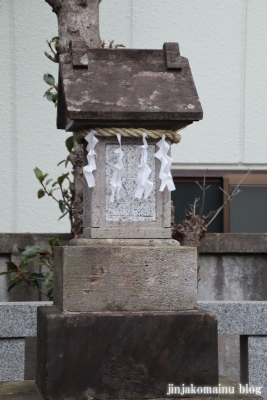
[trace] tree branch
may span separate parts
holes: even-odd
[[[248,171],[240,181],[234,189],[231,194],[226,193],[221,187],[220,190],[221,190],[226,194],[227,198],[224,202],[222,206],[221,206],[216,210],[210,213],[204,218],[206,219],[213,214],[210,214],[213,213],[214,213],[214,215],[212,219],[206,224],[205,225],[206,229],[210,225],[217,216],[222,209],[240,192],[239,187],[250,172],[250,170],[248,170]]]
[[[48,58],[52,61],[56,63],[59,63],[58,58],[54,57],[53,57],[48,53],[45,51],[44,53],[46,56]]]
[[[206,187],[206,182],[207,170],[206,170],[204,175],[202,187],[198,184],[200,187],[202,191],[202,199],[200,212],[199,214],[202,219],[204,208],[205,202],[206,190],[211,186]]]
[[[196,198],[193,205],[193,215],[196,216],[196,207],[199,200],[199,198]]]

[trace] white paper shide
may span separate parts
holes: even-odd
[[[114,172],[110,182],[111,188],[111,192],[110,201],[113,203],[115,199],[115,194],[117,200],[120,200],[120,193],[122,186],[122,182],[121,178],[122,172],[124,165],[122,161],[123,157],[123,153],[121,145],[121,135],[117,133],[117,137],[119,144],[119,148],[114,153],[118,155],[117,162],[114,166]]]
[[[97,133],[94,129],[85,137],[85,139],[88,143],[86,149],[88,153],[87,155],[88,165],[83,168],[83,173],[86,179],[87,183],[89,187],[90,188],[95,186],[95,181],[93,173],[94,170],[96,170],[96,165],[95,158],[96,154],[94,150],[96,143],[97,145],[98,139],[94,136],[96,132]]]
[[[168,156],[168,152],[170,148],[170,146],[165,140],[165,135],[163,134],[161,140],[156,145],[160,148],[159,149],[155,155],[155,157],[159,159],[161,163],[161,166],[159,176],[161,183],[159,191],[163,192],[162,191],[165,189],[166,185],[169,191],[174,191],[175,187],[171,173],[171,167],[173,160],[172,158]]]
[[[153,188],[153,183],[150,181],[148,179],[151,173],[152,172],[147,163],[148,155],[148,145],[146,139],[147,134],[143,132],[143,144],[140,148],[141,152],[141,162],[139,166],[139,170],[137,180],[137,189],[135,193],[135,198],[141,199],[144,194],[144,199],[147,199]]]

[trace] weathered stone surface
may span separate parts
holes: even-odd
[[[0,396],[1,400],[44,400],[39,396],[37,388],[35,384],[35,381],[31,380],[27,380],[29,381],[11,382],[0,382]]]
[[[41,305],[51,305],[52,302],[2,302],[0,305],[0,338],[10,338],[31,337],[36,336],[36,324],[37,308]]]
[[[248,339],[248,379],[249,385],[257,387],[262,387],[262,396],[267,399],[267,383],[266,379],[267,375],[267,336],[258,337],[256,336],[249,336]]]
[[[230,253],[226,254],[218,253],[212,254],[202,253],[200,257],[200,281],[198,289],[198,299],[204,301],[219,301],[223,300],[232,301],[267,301],[266,279],[267,281],[267,259],[266,254],[252,253],[247,253]]]
[[[76,399],[83,400],[87,398],[110,399],[165,398],[168,383],[174,382],[178,385],[187,384],[218,386],[217,345],[217,328],[216,319],[213,314],[200,311],[149,313],[61,313],[54,307],[39,307],[38,312],[38,359],[37,384],[46,399],[61,400]]]
[[[267,335],[267,302],[263,301],[243,301],[239,302],[216,301],[212,302],[198,302],[198,308],[201,309],[212,312],[218,316],[218,332],[223,334],[254,335]]]
[[[197,288],[196,270],[197,266],[195,248],[191,248],[171,246],[104,246],[79,246],[59,247],[55,249],[55,258],[54,277],[55,289],[54,304],[62,310],[76,312],[118,310],[131,311],[186,310],[196,308]]]
[[[69,246],[94,246],[98,245],[105,246],[158,246],[173,246],[178,247],[180,246],[179,242],[173,239],[112,239],[107,239],[109,238],[103,239],[81,238],[73,239],[69,242]]]
[[[9,381],[20,381],[24,380],[24,369],[25,347],[25,343],[24,339],[0,339],[0,382]]]
[[[225,233],[210,233],[203,238],[200,243],[200,253],[267,253],[267,233]]]
[[[127,229],[125,226],[121,228],[92,228],[84,229],[83,234],[84,238],[126,238],[142,238],[146,239],[155,238],[155,239],[164,238],[168,239],[171,238],[171,228],[143,228],[141,227],[136,229],[134,228]]]
[[[73,68],[73,60],[71,54],[61,54],[60,59],[60,65],[61,77],[66,105],[67,116],[71,121],[65,120],[66,130],[70,129],[74,131],[90,127],[117,126],[159,129],[171,129],[176,130],[186,126],[194,121],[202,119],[203,113],[191,72],[188,60],[180,55],[178,45],[173,53],[173,44],[166,44],[164,50],[107,49],[87,49],[88,69],[81,69]],[[64,124],[61,128],[65,128]]]
[[[37,388],[34,381],[27,381],[23,382],[12,382],[0,383],[0,390],[1,400],[38,400],[43,399],[37,392]],[[256,395],[246,395],[246,396],[239,394],[238,384],[231,379],[231,380],[224,376],[220,376],[219,381],[222,387],[230,386],[235,388],[235,395],[220,395],[220,400],[227,400],[231,399],[238,400],[259,400],[264,398]],[[193,400],[214,400],[214,397],[202,395],[201,397],[194,397]],[[158,400],[164,400],[159,398],[158,398]]]
[[[110,182],[113,172],[113,168],[117,158],[114,154],[114,149],[118,149],[118,142],[116,137],[112,137],[104,138],[100,137],[95,149],[97,154],[96,161],[96,171],[94,171],[96,186],[89,189],[84,179],[84,227],[83,236],[89,238],[171,238],[171,196],[167,188],[162,192],[159,191],[161,181],[159,177],[161,163],[154,156],[158,140],[148,139],[149,151],[149,157],[148,161],[149,165],[152,170],[151,179],[154,183],[154,188],[147,201],[143,199],[139,200],[134,198],[134,194],[137,187],[138,166],[140,159],[139,147],[143,144],[142,138],[128,138],[122,137],[122,146],[126,157],[124,161],[125,168],[122,173],[122,179],[121,200],[115,199],[114,203],[110,203]]]

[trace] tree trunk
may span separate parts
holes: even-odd
[[[57,15],[58,21],[58,29],[60,40],[60,53],[67,52],[69,48],[69,44],[72,39],[83,38],[88,46],[92,48],[100,47],[99,26],[99,0],[45,0],[52,8]]]
[[[84,39],[89,48],[95,48],[100,47],[99,26],[99,0],[44,0],[50,5],[57,16],[58,20],[58,29],[60,40],[60,44],[58,48],[59,55],[69,51],[69,44],[72,39],[76,39],[80,37]],[[82,173],[83,161],[83,146],[76,143],[69,158],[72,163],[74,172],[75,197],[74,202],[72,237],[78,237],[82,234],[83,228],[83,177]]]

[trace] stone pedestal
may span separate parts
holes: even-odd
[[[41,307],[38,311],[38,341],[37,384],[45,399],[58,400],[112,399],[161,398],[167,397],[167,387],[170,382],[178,386],[185,384],[216,386],[218,382],[217,321],[215,315],[205,311],[197,310],[197,266],[196,249],[192,248],[180,247],[177,241],[160,239],[156,240],[126,239],[77,239],[70,242],[71,246],[57,248],[55,252],[55,307]]]
[[[40,308],[38,312],[38,352],[37,385],[46,400],[160,399],[167,397],[167,386],[171,383],[178,386],[189,384],[214,386],[218,384],[217,327],[216,316],[207,312],[197,310],[197,253],[195,248],[180,247],[179,243],[171,239],[170,191],[159,192],[160,182],[159,176],[160,164],[154,157],[156,149],[156,140],[149,140],[148,165],[152,169],[151,178],[155,186],[147,201],[134,198],[140,154],[138,148],[142,143],[142,139],[122,138],[122,149],[125,155],[122,179],[121,199],[110,202],[110,181],[116,160],[117,138],[100,138],[95,150],[97,154],[96,186],[90,189],[84,184],[84,238],[72,240],[69,246],[55,248],[54,285],[54,309]]]
[[[53,400],[120,399],[153,399],[166,397],[168,384],[173,383],[177,386],[193,384],[199,386],[217,386],[218,382],[217,357],[217,322],[214,315],[205,311],[155,312],[64,313],[53,307],[39,307],[38,312],[38,355],[37,384],[45,399]]]
[[[74,241],[75,246],[68,246],[55,249],[55,265],[54,280],[55,290],[54,303],[60,310],[72,312],[119,311],[172,311],[197,309],[197,273],[196,269],[197,261],[195,248],[180,247],[178,242],[174,240],[137,240],[83,239]]]

